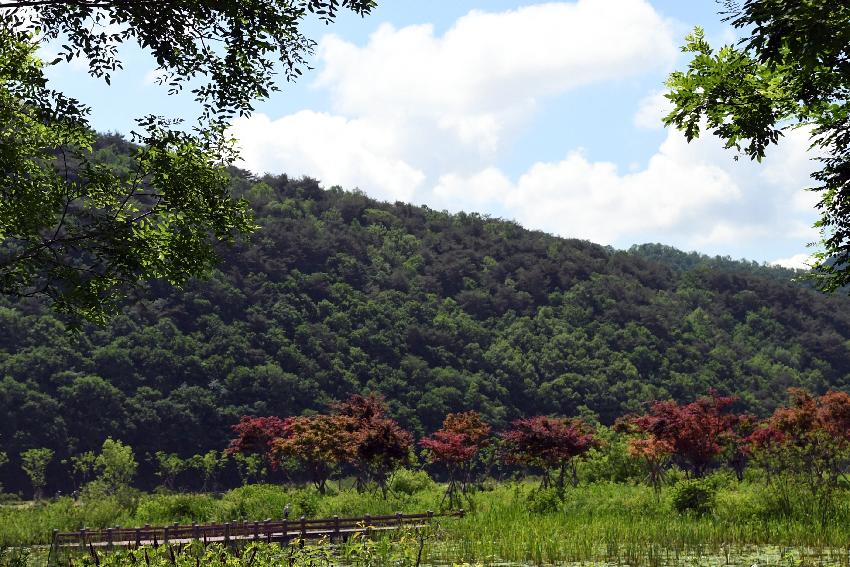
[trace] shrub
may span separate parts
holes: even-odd
[[[554,487],[548,488],[536,488],[529,493],[526,499],[526,507],[530,512],[543,514],[558,511],[561,507],[563,503],[563,499],[562,492],[558,489]]]
[[[298,514],[309,518],[311,517],[315,517],[319,506],[320,496],[318,490],[308,489],[303,489],[294,493],[293,504]]]
[[[295,495],[299,491],[288,491],[280,486],[264,484],[244,486],[231,490],[224,494],[221,502],[223,519],[228,520],[252,520],[268,518],[281,519],[286,505],[290,505],[289,519],[302,515],[303,511],[296,506]]]
[[[714,485],[704,480],[686,480],[678,482],[674,487],[672,495],[672,504],[674,509],[680,513],[693,513],[699,515],[707,514],[711,512],[713,508],[717,490]]]
[[[7,504],[20,502],[21,498],[19,494],[15,493],[8,493],[0,492],[0,504]]]
[[[182,523],[201,522],[207,522],[215,520],[216,505],[213,499],[206,495],[180,494],[163,494],[154,496],[142,497],[137,509],[137,517],[141,523],[161,524],[176,522]]]
[[[431,488],[436,484],[425,471],[413,471],[403,468],[395,471],[389,481],[388,485],[390,490],[395,493],[411,495]]]

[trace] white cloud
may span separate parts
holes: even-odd
[[[330,93],[334,114],[306,110],[274,120],[262,114],[237,121],[233,132],[243,143],[244,166],[252,170],[316,176],[327,186],[359,187],[377,198],[411,201],[451,210],[472,210],[517,220],[530,228],[622,246],[657,240],[688,249],[699,248],[715,253],[764,258],[762,249],[782,239],[795,243],[814,240],[812,194],[802,191],[814,166],[806,156],[807,131],[791,131],[762,165],[743,157],[738,161],[709,133],[689,145],[677,131],[668,131],[653,156],[622,171],[613,163],[591,159],[579,149],[564,151],[562,160],[533,163],[520,176],[508,176],[500,166],[499,152],[546,98],[602,80],[614,85],[625,76],[645,73],[669,65],[676,53],[667,23],[644,0],[581,0],[573,3],[549,3],[494,14],[475,11],[462,18],[440,37],[430,25],[396,28],[383,24],[362,47],[330,35],[320,46],[320,75],[315,86]],[[657,128],[670,103],[657,91],[639,102],[633,123],[640,128]]]
[[[365,47],[359,47],[331,35],[322,42],[320,57],[325,66],[317,83],[332,88],[339,111],[358,114],[428,108],[447,110],[465,110],[470,107],[496,109],[514,105],[516,101],[566,91],[588,83],[634,75],[670,62],[675,56],[675,46],[667,23],[644,0],[580,0],[575,3],[552,3],[535,5],[500,13],[473,11],[461,18],[441,37],[435,37],[432,25],[409,26],[398,30],[387,24],[382,25]]]
[[[770,262],[771,265],[782,266],[787,268],[802,269],[809,269],[814,262],[814,258],[810,254],[800,253],[787,258],[778,259]]]
[[[433,202],[446,208],[486,211],[517,220],[527,226],[567,236],[620,246],[649,241],[662,241],[687,249],[733,250],[745,246],[766,247],[783,238],[801,245],[817,237],[811,226],[814,214],[811,208],[801,208],[798,203],[813,163],[805,159],[803,133],[795,133],[761,164],[742,159],[736,162],[715,138],[706,136],[688,144],[681,133],[671,130],[657,151],[644,166],[621,173],[613,163],[591,161],[580,151],[570,153],[561,161],[535,163],[514,182],[493,166],[470,176],[444,175],[433,190]]]
[[[662,118],[668,114],[673,108],[672,103],[664,96],[666,91],[656,91],[647,96],[640,101],[638,110],[635,115],[633,121],[636,127],[653,130],[659,130],[664,128]]]
[[[432,25],[409,26],[399,29],[384,23],[362,48],[333,35],[322,40],[318,55],[323,67],[315,86],[330,90],[335,111],[347,116],[367,117],[417,126],[417,135],[452,142],[479,155],[493,155],[509,133],[526,120],[544,98],[596,82],[618,80],[671,64],[677,51],[668,25],[645,0],[580,0],[574,3],[546,3],[498,13],[473,11],[458,20],[443,36],[436,36]]]
[[[497,208],[525,225],[567,236],[577,237],[608,244],[615,243],[627,236],[651,230],[699,229],[704,223],[706,210],[740,200],[741,190],[730,176],[721,168],[687,155],[689,150],[677,136],[671,136],[641,171],[622,174],[613,163],[589,161],[581,152],[572,152],[562,161],[550,163],[536,163],[513,184],[493,169],[486,170],[465,180],[452,175],[441,179],[434,193],[443,203],[458,202],[480,208],[495,204]]]
[[[540,99],[595,82],[615,80],[667,65],[675,56],[675,45],[667,25],[646,0],[579,0],[573,3],[546,3],[498,13],[470,12],[439,37],[430,24],[396,28],[384,23],[362,48],[335,36],[325,36],[319,48],[320,75],[314,86],[329,91],[335,114],[303,111],[275,120],[261,114],[238,121],[233,131],[242,142],[245,167],[259,171],[305,173],[322,179],[323,183],[359,186],[381,198],[414,200],[415,193],[445,174],[468,175],[492,165],[497,153],[536,109]]]
[[[292,175],[309,175],[319,179],[328,186],[337,184],[350,188],[357,187],[368,188],[370,195],[389,200],[412,200],[415,191],[424,182],[425,174],[394,156],[395,134],[391,129],[377,127],[368,121],[349,120],[336,116],[306,110],[273,121],[263,114],[257,114],[248,119],[242,118],[235,122],[232,132],[241,142],[244,167],[257,172],[286,172]]]
[[[144,76],[142,82],[145,85],[158,85],[160,80],[167,78],[168,75],[167,72],[159,68],[155,68],[147,72]]]

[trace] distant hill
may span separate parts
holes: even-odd
[[[712,389],[740,396],[742,407],[763,414],[785,399],[786,387],[801,386],[819,391],[850,386],[850,300],[844,296],[824,296],[790,280],[795,271],[685,253],[662,245],[643,245],[626,252],[524,229],[515,223],[473,214],[450,214],[402,203],[389,204],[337,188],[323,191],[315,180],[268,176],[258,180],[234,170],[234,191],[251,201],[262,229],[248,242],[223,250],[221,267],[207,281],[193,281],[182,292],[160,283],[152,285],[149,300],[130,304],[107,328],[88,328],[78,336],[65,333],[63,323],[40,303],[0,299],[0,449],[14,456],[25,448],[49,446],[61,457],[98,447],[108,435],[130,443],[140,455],[161,450],[187,455],[225,446],[230,427],[242,414],[289,415],[318,410],[352,392],[378,392],[386,396],[393,414],[416,433],[434,430],[447,412],[476,408],[499,427],[522,414],[595,414],[606,424],[659,398],[691,399]]]
[[[658,243],[647,243],[633,246],[627,251],[633,254],[664,264],[675,270],[680,272],[703,268],[721,269],[731,272],[741,272],[765,277],[785,282],[793,282],[806,287],[813,288],[812,282],[804,277],[808,271],[749,261],[743,259],[735,260],[728,256],[710,256],[696,252],[684,252],[673,247]]]

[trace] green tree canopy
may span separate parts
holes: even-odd
[[[833,291],[850,283],[850,110],[847,100],[850,78],[848,47],[850,43],[850,8],[846,3],[829,0],[794,1],[788,0],[725,0],[725,19],[746,35],[736,44],[714,49],[707,42],[700,27],[688,36],[683,51],[694,55],[687,70],[672,73],[668,81],[670,92],[667,96],[676,107],[663,121],[684,131],[689,141],[699,136],[702,127],[724,140],[727,148],[734,148],[753,159],[761,161],[770,145],[776,144],[788,128],[809,127],[812,151],[822,167],[812,175],[816,184],[812,189],[820,193],[818,229],[821,237],[821,248],[815,255],[814,276],[821,290]]]
[[[101,77],[108,83],[113,72],[121,68],[117,47],[126,42],[134,42],[152,55],[162,73],[160,83],[168,85],[170,92],[179,91],[187,82],[205,78],[207,82],[191,89],[207,117],[250,113],[255,100],[281,88],[276,82],[281,66],[286,80],[293,80],[302,74],[316,45],[300,28],[306,18],[314,16],[326,23],[332,23],[343,9],[365,17],[376,5],[375,0],[299,0],[286,2],[265,0],[181,0],[165,2],[130,2],[119,0],[70,1],[64,0],[0,0],[3,28],[20,37],[37,38],[40,42],[58,40],[62,43],[59,60],[87,59],[91,76]]]
[[[96,466],[99,471],[99,480],[103,482],[107,490],[114,493],[124,487],[129,486],[135,475],[138,465],[132,447],[112,438],[107,438],[103,443],[100,455],[96,459]]]
[[[54,450],[47,448],[31,448],[21,453],[21,458],[22,468],[29,478],[32,484],[35,500],[40,500],[43,495],[43,490],[46,485],[46,472],[48,464],[52,461],[54,454]]]
[[[376,4],[371,0],[307,0],[292,2],[257,0],[156,2],[29,0],[0,2],[0,294],[48,297],[60,311],[92,320],[104,320],[110,309],[128,289],[155,278],[179,284],[207,272],[216,260],[214,244],[251,232],[254,227],[247,205],[231,196],[226,168],[237,157],[226,132],[228,118],[251,113],[253,102],[280,88],[274,81],[281,65],[287,81],[301,74],[316,44],[299,27],[310,14],[330,24],[342,8],[366,16]],[[197,126],[178,126],[179,121],[154,116],[140,117],[129,157],[106,164],[98,153],[85,105],[50,88],[36,50],[49,41],[62,41],[61,54],[50,65],[79,58],[88,60],[90,74],[109,83],[111,74],[122,67],[117,46],[133,40],[152,55],[171,94],[192,80],[194,96],[202,108]]]

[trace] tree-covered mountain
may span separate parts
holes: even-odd
[[[712,389],[740,396],[742,407],[763,415],[785,399],[787,386],[802,386],[816,392],[850,386],[850,298],[826,296],[789,281],[790,271],[728,260],[716,261],[652,244],[626,252],[524,229],[516,223],[472,214],[450,214],[403,203],[387,204],[336,187],[323,191],[315,180],[268,176],[258,179],[234,170],[234,191],[251,201],[260,229],[249,241],[221,250],[222,262],[208,280],[193,281],[182,291],[156,283],[145,301],[131,301],[109,326],[70,333],[54,313],[35,301],[0,300],[0,449],[14,458],[29,447],[51,447],[60,458],[100,447],[107,435],[123,440],[143,456],[161,450],[188,455],[223,448],[239,415],[291,415],[320,410],[353,392],[384,394],[393,417],[418,434],[436,430],[448,412],[476,409],[498,428],[520,416],[539,414],[596,414],[605,424],[656,399],[690,400]],[[7,464],[7,486],[20,482]],[[115,139],[99,151],[121,152]]]

